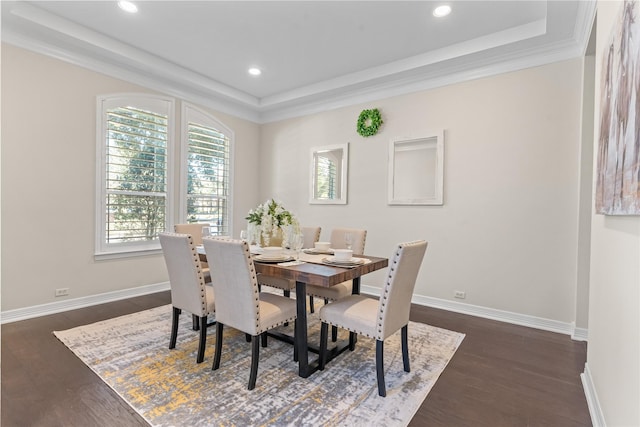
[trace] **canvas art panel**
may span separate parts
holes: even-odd
[[[621,3],[620,13],[602,57],[600,113],[600,129],[599,133],[595,204],[597,213],[611,215],[640,215],[640,33],[640,2],[627,0]]]

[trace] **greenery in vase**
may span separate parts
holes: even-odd
[[[282,230],[283,240],[282,246],[289,246],[289,241],[291,234],[300,233],[299,224],[295,216],[291,212],[287,210],[279,203],[271,199],[260,205],[255,209],[250,210],[246,219],[250,226],[250,232],[256,241],[261,237],[267,246],[271,237],[277,234],[278,230]]]

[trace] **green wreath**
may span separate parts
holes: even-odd
[[[357,131],[360,135],[364,137],[368,137],[376,134],[383,122],[381,115],[378,109],[365,110],[360,113],[357,123]]]

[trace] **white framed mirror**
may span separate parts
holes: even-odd
[[[388,205],[443,205],[444,151],[443,130],[428,136],[417,138],[400,138],[390,141],[389,148],[388,173]]]
[[[348,143],[311,148],[310,171],[311,172],[310,183],[310,204],[347,204],[347,198],[348,155]]]

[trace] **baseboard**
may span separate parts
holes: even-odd
[[[499,321],[570,335],[575,340],[587,340],[587,329],[576,328],[572,323],[567,323],[473,305],[418,295],[413,295],[412,302],[416,304]],[[8,323],[56,313],[154,293],[169,290],[170,288],[169,282],[165,282],[117,291],[66,300],[18,309],[0,312],[0,324]],[[365,285],[361,287],[361,293],[377,296],[381,291],[377,288]]]
[[[588,364],[585,363],[585,367],[584,372],[580,375],[592,422],[593,427],[606,427],[604,416],[601,408],[599,402],[595,387],[593,383]]]
[[[573,323],[562,322],[528,315],[511,312],[463,303],[413,294],[412,303],[478,317],[549,331],[570,335],[573,339],[586,341],[587,333],[587,329],[576,328]],[[366,285],[361,287],[361,293],[376,296],[380,294],[380,289]]]
[[[572,339],[578,341],[588,341],[588,329],[574,327],[574,331],[572,335]]]
[[[0,324],[8,323],[47,315],[66,311],[110,302],[135,297],[154,293],[169,290],[170,288],[169,282],[164,282],[127,289],[78,298],[63,300],[59,302],[55,302],[18,309],[4,311],[0,313]]]

